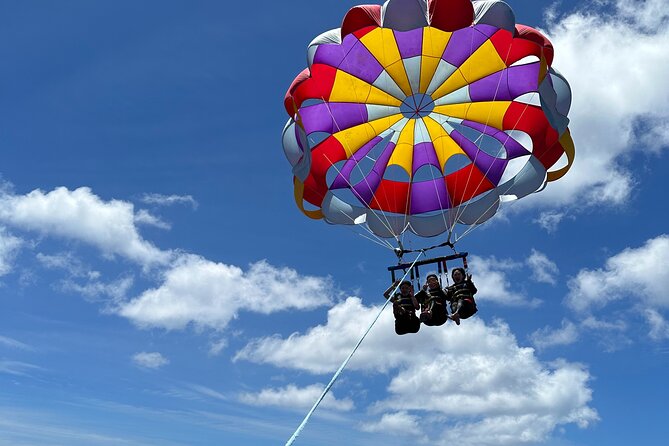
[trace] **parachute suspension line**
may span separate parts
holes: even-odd
[[[341,170],[337,168],[335,164],[326,155],[326,158],[331,165],[344,180],[349,187],[349,188],[356,196],[361,203],[376,216],[378,217],[378,213],[374,212],[370,205],[363,200],[354,192],[353,185],[346,176],[342,174]],[[329,104],[324,97],[321,97],[331,118],[337,129],[337,131],[342,131],[333,113],[332,112]],[[387,216],[381,212],[385,223],[380,217],[379,220],[390,233],[396,236],[389,221]],[[371,191],[372,189],[358,162],[355,165],[361,173],[366,185]],[[352,152],[348,146],[348,141],[343,143],[346,144],[348,149]],[[376,201],[375,196],[372,200]]]
[[[379,242],[386,243],[390,249],[393,249],[392,245],[387,242],[377,235],[367,226],[362,226],[368,233],[379,241]],[[394,232],[391,225],[384,213],[381,214],[385,217],[385,222],[379,218],[379,221],[383,224],[386,229],[396,237],[397,236]],[[335,169],[337,173],[341,175],[341,171],[326,155],[325,157],[331,165],[331,167]],[[360,202],[364,204],[366,208],[374,213],[374,215],[378,215],[368,204],[360,200]],[[348,186],[352,189],[352,185],[348,179],[343,175],[342,175]],[[346,217],[353,222],[356,220],[349,216]],[[341,213],[346,216],[343,212]]]
[[[456,237],[455,243],[456,243],[477,228],[480,223],[479,218],[473,224],[468,226],[464,233]],[[530,105],[527,101],[511,129],[512,131],[516,129]],[[481,218],[496,205],[497,201],[495,201],[485,209]],[[500,75],[493,100],[496,99],[499,89],[502,77]],[[509,186],[499,195],[504,195],[513,187],[513,183],[510,181]],[[483,128],[488,128],[491,115],[491,111],[490,111],[486,120],[485,127]],[[506,140],[503,144],[507,141],[512,138],[507,132],[504,133],[507,133]],[[514,201],[505,206],[508,208],[514,204],[517,200]],[[493,165],[489,166],[484,175],[485,177]],[[509,56],[511,49],[509,47],[505,60]],[[463,211],[468,207],[470,203],[469,203],[464,206]],[[534,97],[539,93],[533,92]],[[483,132],[480,136],[481,140],[483,137]],[[468,177],[467,184],[469,183],[470,178]],[[480,148],[477,143],[478,151]]]
[[[363,234],[363,233],[355,231],[355,230],[349,227],[349,225],[342,225],[358,235],[371,241],[385,248],[391,250],[395,250],[394,246],[387,241],[377,235],[370,229],[365,225],[359,225],[370,235],[368,236]],[[355,222],[355,220],[342,212],[342,215],[346,216],[351,222]],[[332,166],[336,169],[334,165]]]
[[[368,232],[369,236],[350,227],[350,225],[341,225],[343,226],[355,234],[372,242],[382,247],[392,251],[396,251],[396,249],[391,243],[375,234],[367,227],[363,226],[364,229]],[[355,221],[352,218],[351,221]]]
[[[474,164],[480,151],[485,131],[488,128],[492,112],[492,108],[491,106],[484,125],[484,129],[474,143],[477,147],[477,151],[472,164]],[[467,203],[456,211],[456,218],[454,218],[449,234],[449,238],[459,217],[464,213],[471,202]],[[493,97],[493,103],[497,98],[503,76],[500,75],[497,83]],[[464,189],[467,190],[471,179],[471,169],[465,183]],[[478,218],[476,223],[465,230],[465,233],[471,232],[470,229],[478,224]],[[473,53],[473,34],[470,43],[470,53]],[[492,167],[492,163],[487,169],[483,176],[485,178]],[[509,46],[505,60],[507,60],[511,50]],[[486,211],[486,212],[493,207],[491,205]],[[456,241],[463,237],[456,237]],[[477,187],[481,185],[481,179]]]
[[[391,299],[387,299],[369,326],[358,341],[354,348],[340,366],[324,389],[321,395],[316,401],[303,420],[291,437],[285,444],[285,446],[291,446],[301,433],[316,409],[334,384],[337,379],[352,357],[373,327],[385,309],[391,301]],[[425,252],[420,252],[413,262],[409,270],[413,272],[413,267],[424,253]],[[399,288],[402,280],[403,282],[406,278],[408,271],[404,275],[393,291],[394,295]]]
[[[447,220],[445,210],[450,212],[448,209],[444,209],[439,191],[437,184],[437,180],[434,173],[433,169],[430,169],[430,173],[439,205],[441,216],[444,224],[444,228],[449,228],[448,238],[450,241],[451,231],[450,225]],[[420,128],[422,140],[426,139],[430,137],[429,133],[422,117],[421,116],[420,120],[423,125]],[[423,149],[425,153],[427,159],[429,159],[428,154],[428,146],[424,145]],[[438,158],[433,144],[432,149],[434,153],[435,158],[439,159]],[[443,173],[443,166],[439,166],[439,170]],[[422,132],[427,132],[427,136]],[[443,177],[444,183],[445,185],[445,177]],[[446,196],[448,193],[446,190]]]
[[[473,231],[479,224],[479,219],[477,219],[475,223],[469,226],[461,236],[457,237],[455,243]],[[518,118],[514,124],[511,130],[515,130],[520,121],[529,107],[529,104],[526,103],[523,109]],[[492,203],[482,214],[482,218],[496,203]],[[508,186],[501,195],[505,195],[505,193],[509,191],[513,184],[511,181]],[[519,200],[514,200],[504,207],[508,209],[513,205]],[[534,94],[537,95],[536,91]]]
[[[395,234],[395,238],[399,246],[400,242],[399,237],[404,237],[404,233],[410,225],[408,214],[410,199],[410,191],[409,189],[405,205],[405,210],[403,218],[403,228],[400,234]],[[387,61],[387,52],[386,35],[382,31],[381,36],[382,43],[381,47],[383,54],[383,59]],[[392,93],[391,94],[392,88],[385,88],[384,92],[390,95],[396,99],[403,102],[407,96],[399,97]],[[392,128],[393,136],[398,133],[398,139],[399,139],[402,129],[397,130]],[[387,202],[390,202],[386,191],[384,189],[384,196]],[[394,37],[391,45],[395,45]],[[401,89],[406,96],[406,92]],[[389,78],[392,82],[392,77]]]

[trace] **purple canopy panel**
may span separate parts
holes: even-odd
[[[300,115],[306,133],[309,134],[316,132],[327,132],[331,134],[367,122],[368,118],[367,109],[365,104],[351,103],[321,103],[300,109]]]
[[[379,186],[382,179],[376,172],[372,171],[362,180],[352,187],[353,192],[361,201],[365,203],[370,204],[374,196],[375,192]]]
[[[421,55],[422,49],[423,27],[408,31],[394,31],[395,38],[402,60]]]
[[[456,143],[460,146],[470,159],[476,166],[486,177],[491,183],[497,186],[501,178],[508,161],[506,160],[493,157],[481,150],[471,141],[459,132],[455,130],[451,133],[451,136]]]
[[[379,136],[377,136],[364,145],[347,160],[330,187],[332,189],[339,189],[349,187],[350,177],[351,173],[361,160],[379,143],[384,139]]]
[[[439,165],[439,161],[435,151],[434,146],[432,142],[425,142],[414,145],[413,153],[413,161],[412,170],[414,175],[422,166],[428,165],[432,165],[441,170]]]
[[[443,54],[442,59],[458,68],[468,57],[489,38],[473,27],[469,27],[458,30],[453,33]]]
[[[477,31],[484,35],[487,40],[491,37],[501,29],[497,27],[489,24],[477,24],[472,27],[472,28]]]
[[[382,178],[384,174],[387,167],[389,161],[396,146],[394,142],[389,142],[385,149],[384,149],[382,153],[376,161],[372,170],[380,177]]]
[[[433,211],[449,209],[451,207],[445,181],[442,177],[434,180],[412,183],[411,188],[411,194],[410,213],[413,215]]]
[[[504,71],[497,72],[471,83],[469,86],[469,92],[472,102],[493,101],[509,101],[513,99],[508,88],[508,75],[507,70],[502,70]]]
[[[505,148],[507,155],[507,159],[512,159],[521,156],[528,155],[530,152],[509,135],[505,132],[478,122],[464,120],[462,124],[494,138],[500,142]]]
[[[366,82],[371,85],[385,69],[372,54],[362,43],[358,41],[340,64],[339,69],[344,71]]]
[[[341,44],[325,44],[319,45],[314,56],[314,63],[323,64],[338,68],[354,45],[358,44],[359,40],[352,35],[347,35]]]
[[[516,98],[526,93],[538,91],[539,85],[539,78],[541,66],[539,62],[535,62],[533,63],[510,67],[508,70],[508,86],[512,98]]]

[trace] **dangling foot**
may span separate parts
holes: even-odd
[[[460,324],[460,318],[458,314],[457,313],[449,316],[449,318],[453,320],[459,327]]]

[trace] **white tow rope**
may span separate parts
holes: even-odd
[[[290,438],[285,444],[285,446],[289,446],[293,444],[308,422],[311,416],[329,391],[358,348],[371,330],[381,315],[384,310],[391,300],[392,299],[388,298],[378,313],[351,352],[338,369],[319,397],[296,430]],[[417,261],[425,253],[421,251],[393,291],[392,295],[395,294]]]

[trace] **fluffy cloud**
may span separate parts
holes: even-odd
[[[320,396],[325,386],[316,384],[302,388],[292,385],[277,389],[266,388],[257,393],[244,393],[239,396],[239,400],[246,404],[257,406],[270,406],[283,407],[298,410],[306,410],[311,408],[314,403]],[[320,407],[338,411],[349,411],[355,408],[353,401],[347,398],[340,400],[336,399],[332,393],[328,393],[323,400]]]
[[[365,423],[360,426],[361,430],[366,432],[379,433],[410,437],[415,440],[421,443],[427,443],[428,438],[423,433],[423,427],[424,421],[419,416],[411,414],[405,411],[389,413],[383,414],[380,420],[375,422]]]
[[[666,266],[669,262],[669,235],[661,235],[646,242],[641,248],[629,248],[609,258],[605,263],[604,268],[592,270],[585,269],[580,271],[575,278],[569,282],[570,291],[566,299],[567,304],[573,309],[585,313],[602,308],[611,302],[625,299],[630,303],[639,302],[655,308],[669,308],[669,297],[666,292],[669,287],[669,270]]]
[[[669,146],[669,84],[663,81],[669,76],[669,29],[666,25],[669,14],[669,8],[664,0],[605,0],[596,2],[587,2],[587,7],[569,15],[549,17],[546,32],[555,47],[555,67],[566,76],[572,86],[573,96],[570,127],[577,149],[576,161],[567,176],[551,184],[534,199],[521,200],[527,204],[574,205],[621,204],[628,200],[637,178],[628,165],[630,153],[658,153]],[[551,226],[551,219],[544,221]]]
[[[533,249],[527,260],[527,264],[532,271],[532,278],[538,282],[547,283],[552,285],[556,284],[556,279],[555,277],[559,272],[557,265],[553,262],[544,254]]]
[[[541,212],[538,218],[533,221],[549,233],[555,233],[560,223],[565,217],[565,213],[561,212],[551,211]]]
[[[380,307],[365,307],[357,296],[349,298],[329,309],[327,325],[320,325],[312,328],[304,335],[295,333],[286,339],[278,337],[261,338],[250,343],[235,355],[234,360],[247,360],[260,363],[268,363],[281,367],[285,367],[317,373],[327,373],[336,370],[378,313]],[[416,338],[398,337],[394,333],[392,312],[387,310],[381,316],[376,325],[349,364],[348,368],[375,371],[384,371],[397,366],[405,361],[404,355],[416,345]],[[401,348],[387,350],[389,343]]]
[[[94,194],[89,188],[83,187],[75,190],[59,187],[47,193],[37,189],[25,195],[0,194],[0,222],[26,230],[38,231],[43,234],[80,241],[91,245],[101,250],[105,255],[112,256],[118,255],[143,265],[164,264],[170,260],[171,254],[160,250],[141,237],[135,225],[135,217],[133,204],[117,200],[105,201]]]
[[[132,358],[133,362],[140,367],[144,368],[153,369],[157,369],[168,364],[169,364],[169,360],[160,353],[158,352],[142,352],[135,354]]]
[[[588,386],[590,375],[582,366],[565,362],[546,364],[539,361],[531,348],[520,347],[507,326],[499,321],[489,326],[477,318],[468,319],[459,328],[450,323],[439,328],[422,327],[416,335],[398,337],[394,334],[392,314],[388,308],[381,316],[378,322],[347,367],[369,373],[383,373],[397,370],[388,387],[388,397],[373,404],[371,410],[381,418],[365,429],[380,429],[394,419],[407,415],[410,422],[419,413],[422,420],[439,419],[438,423],[425,423],[425,434],[431,444],[448,444],[454,442],[470,444],[515,444],[541,441],[560,425],[574,423],[584,427],[598,419],[597,413],[588,406],[592,396]],[[285,339],[277,336],[257,339],[238,351],[235,361],[245,360],[320,374],[335,371],[379,310],[379,306],[365,307],[358,298],[351,297],[329,309],[327,324],[312,328],[303,334],[295,333]],[[428,428],[433,425],[439,429]]]
[[[171,229],[171,225],[158,217],[153,215],[146,210],[141,209],[135,214],[134,221],[137,224],[142,224],[156,227],[162,229],[167,230]]]
[[[76,278],[86,277],[90,279],[98,279],[101,274],[97,271],[93,271],[71,252],[61,252],[63,253],[51,254],[37,253],[36,258],[41,265],[49,269],[57,269],[66,271],[71,277],[78,277]]]
[[[530,299],[512,285],[511,281],[506,276],[506,271],[524,268],[523,264],[518,263],[507,260],[500,260],[493,257],[485,258],[477,256],[471,256],[471,270],[474,276],[473,279],[478,290],[477,299],[483,301],[489,301],[500,305],[537,307],[541,302],[537,299]]]
[[[127,295],[134,282],[133,277],[123,277],[110,283],[106,283],[95,280],[91,280],[85,283],[78,283],[73,280],[63,280],[60,284],[60,288],[66,292],[73,292],[92,300],[103,299],[110,299],[114,302],[123,300]]]
[[[578,340],[578,327],[573,323],[564,319],[560,328],[558,329],[553,329],[549,327],[545,327],[531,334],[530,338],[534,346],[539,349],[543,349],[548,347],[572,344]]]
[[[201,328],[223,329],[241,311],[246,311],[266,314],[287,309],[307,310],[331,303],[332,285],[330,279],[299,275],[295,270],[287,268],[276,268],[263,261],[253,264],[246,272],[235,266],[212,262],[194,255],[184,255],[164,274],[164,281],[160,287],[148,290],[133,300],[122,303],[117,312],[142,327],[159,327],[169,329],[184,329],[189,323]]]
[[[23,243],[22,240],[8,233],[4,227],[0,227],[0,277],[7,274],[12,271],[13,261]]]
[[[580,327],[589,330],[600,337],[600,342],[606,350],[617,350],[623,345],[629,345],[632,341],[626,337],[627,324],[625,320],[633,316],[644,319],[648,325],[648,335],[652,340],[661,341],[669,337],[669,329],[662,311],[669,309],[669,298],[666,293],[669,282],[669,271],[666,267],[669,262],[669,235],[662,235],[648,241],[639,248],[628,248],[606,260],[604,267],[595,269],[583,269],[568,283],[569,292],[565,299],[566,304],[573,310],[573,314],[581,316]],[[610,307],[613,302],[617,303],[613,310],[606,313],[606,320],[600,320],[594,316]]]
[[[649,336],[652,340],[661,341],[669,338],[669,323],[660,313],[656,311],[651,309],[647,309],[644,313],[650,327]]]

